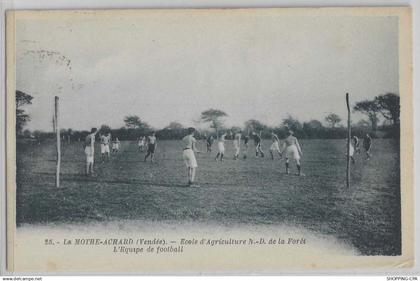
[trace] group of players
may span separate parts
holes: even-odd
[[[110,133],[105,134],[100,134],[99,137],[100,142],[101,158],[102,162],[109,161],[110,156],[111,152],[114,154],[119,152],[120,146],[120,142],[117,136],[113,140]],[[96,136],[98,132],[97,128],[92,128],[90,134],[87,135],[84,142],[84,150],[86,157],[86,175],[93,174],[94,156],[94,147]],[[112,152],[110,149],[110,143],[111,144]]]
[[[349,156],[353,164],[354,163],[355,163],[354,155],[356,154],[360,154],[361,152],[360,145],[360,141],[358,137],[357,136],[353,136],[350,143],[349,148]],[[366,158],[368,161],[371,157],[371,153],[372,139],[371,137],[368,133],[364,136],[363,141],[363,147],[366,154]]]
[[[303,176],[300,160],[303,155],[301,147],[298,140],[294,135],[293,130],[288,130],[287,135],[283,142],[282,149],[280,149],[280,140],[277,134],[271,131],[271,145],[269,149],[271,159],[274,160],[274,155],[277,154],[281,159],[285,153],[285,164],[286,174],[290,174],[289,161],[291,158],[296,163],[297,173],[296,175]],[[195,175],[195,171],[198,166],[195,154],[201,152],[196,148],[195,129],[191,127],[192,128],[188,128],[188,135],[183,138],[183,156],[188,172],[188,185],[193,187],[198,185],[194,185]],[[230,130],[229,134],[233,138],[234,156],[234,160],[238,160],[241,150],[241,141],[243,140],[244,146],[243,155],[243,159],[247,158],[248,147],[250,138],[249,134],[243,136],[241,130],[237,130],[233,134]],[[222,162],[225,152],[225,144],[227,132],[222,132],[216,139],[211,135],[206,138],[207,153],[212,151],[213,142],[217,141],[217,146],[218,150],[214,160]],[[255,157],[264,157],[265,155],[262,149],[262,144],[261,131],[258,133],[254,131],[250,134],[254,141],[255,151]],[[358,136],[353,136],[349,148],[349,156],[352,162],[355,163],[354,154],[357,153],[361,153],[360,146],[360,142]],[[372,140],[368,133],[366,134],[363,140],[363,145],[366,155],[368,161],[371,156],[370,149],[371,151]]]
[[[101,161],[104,162],[109,161],[111,152],[113,154],[119,153],[120,148],[120,142],[118,137],[111,138],[111,133],[107,133],[105,134],[100,134],[99,136],[101,155]],[[84,142],[84,150],[86,157],[86,175],[93,175],[94,173],[93,166],[94,168],[94,154],[95,142],[98,132],[97,128],[92,128],[90,134],[87,135]],[[144,158],[145,163],[150,156],[152,162],[154,162],[154,156],[157,144],[156,139],[155,133],[153,131],[149,136],[145,137],[141,137],[139,141],[139,150],[143,151],[146,146],[147,148],[147,152]],[[110,144],[112,149],[110,149]]]
[[[216,138],[212,135],[206,137],[206,143],[207,153],[211,153],[214,142],[217,142],[217,153],[215,157],[215,161],[223,161],[225,154],[225,147],[226,137],[228,134],[232,138],[234,150],[234,160],[238,160],[241,152],[241,147],[242,141],[244,146],[243,152],[243,159],[247,159],[248,148],[250,139],[253,138],[255,149],[255,157],[266,157],[262,148],[262,143],[261,132],[258,133],[254,131],[251,134],[243,135],[241,130],[217,133]],[[289,161],[293,160],[296,164],[297,171],[296,175],[303,176],[300,160],[303,155],[301,147],[292,130],[288,130],[287,135],[283,142],[282,148],[280,148],[280,139],[272,130],[271,134],[271,145],[269,149],[270,155],[273,160],[276,153],[281,159],[285,153],[285,164],[286,174],[290,173]],[[193,187],[198,187],[195,183],[195,176],[198,165],[195,153],[202,153],[196,146],[197,141],[194,136],[196,133],[196,129],[191,127],[187,129],[187,134],[182,140],[183,159],[187,168],[187,176],[188,186]],[[86,138],[84,144],[84,149],[86,156],[86,175],[93,175],[94,153],[94,145],[96,136],[98,132],[96,128],[92,128],[90,133]],[[141,152],[146,151],[144,158],[145,163],[150,156],[151,162],[154,162],[154,157],[157,146],[157,139],[154,131],[150,135],[140,137],[138,141],[138,150]],[[112,153],[118,153],[120,146],[120,142],[118,138],[111,139],[111,133],[106,134],[100,134],[99,139],[100,139],[101,155],[102,162],[110,160],[110,144],[112,144]],[[357,136],[353,136],[349,149],[349,155],[353,163],[355,162],[354,157],[354,153],[360,153],[360,142]],[[367,133],[364,139],[363,144],[368,160],[371,156],[370,152],[372,140]]]
[[[293,131],[289,130],[288,135],[284,141],[282,149],[280,149],[280,141],[277,135],[273,132],[271,132],[271,137],[272,143],[270,147],[270,151],[271,159],[274,159],[274,154],[277,153],[282,158],[284,152],[286,155],[286,160],[285,164],[286,168],[286,174],[290,174],[289,163],[289,159],[296,161],[297,175],[304,176],[301,169],[300,159],[303,155],[300,144],[297,139],[293,134]],[[197,167],[198,167],[195,153],[201,153],[196,146],[196,140],[194,137],[195,129],[191,127],[188,130],[188,135],[183,138],[183,158],[187,167],[188,173],[188,185],[192,187],[198,187],[195,183],[195,172]],[[233,159],[238,160],[241,150],[241,145],[242,139],[244,144],[243,159],[247,159],[247,155],[250,137],[253,137],[255,148],[255,157],[266,157],[262,149],[262,143],[261,133],[252,132],[251,136],[248,135],[242,136],[242,130],[238,130],[235,132],[229,132],[229,134],[233,139],[234,155]],[[225,143],[228,132],[222,132],[219,136],[215,138],[211,135],[206,138],[206,142],[207,152],[210,153],[214,142],[217,141],[217,153],[214,160],[222,162],[225,154]]]

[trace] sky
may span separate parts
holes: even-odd
[[[16,21],[16,88],[33,96],[33,104],[25,107],[32,119],[26,128],[52,131],[53,101],[55,95],[60,97],[60,127],[85,130],[105,124],[115,128],[123,127],[123,116],[135,114],[155,128],[164,127],[174,120],[186,126],[206,126],[197,124],[201,112],[210,108],[220,109],[229,114],[224,123],[228,126],[241,126],[247,119],[257,119],[271,126],[277,126],[290,114],[302,122],[317,119],[323,122],[326,115],[331,112],[346,118],[345,92],[349,92],[352,103],[389,92],[398,93],[399,86],[398,67],[398,18],[385,16],[315,15],[294,15],[273,12],[262,13],[221,10],[210,12],[206,11],[184,12],[156,11],[152,13],[104,14],[80,13],[75,16],[19,17]],[[355,114],[355,121],[362,116]]]

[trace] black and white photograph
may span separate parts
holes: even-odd
[[[13,245],[8,254],[10,265],[17,270],[50,272],[91,270],[97,272],[276,272],[287,269],[299,269],[409,266],[413,263],[412,222],[404,217],[412,217],[412,149],[410,72],[410,37],[402,27],[410,28],[410,8],[284,9],[210,9],[67,11],[12,11],[7,16],[8,72],[8,113],[15,120],[8,120],[8,141],[14,145],[15,156],[7,156],[14,180],[8,182],[12,198]]]

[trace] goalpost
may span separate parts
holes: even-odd
[[[349,101],[349,95],[350,94],[346,93],[346,102],[348,115],[347,122],[347,160],[346,179],[346,185],[348,189],[350,186],[350,164],[351,166],[350,159],[350,152],[351,132],[351,115]]]
[[[56,187],[59,188],[60,186],[60,175],[61,155],[61,140],[60,136],[59,117],[59,97],[55,95],[54,108],[54,124],[56,135],[56,154],[57,152],[56,161],[56,178],[55,176],[56,182]]]

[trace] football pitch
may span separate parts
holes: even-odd
[[[386,139],[376,139],[373,143],[371,160],[365,160],[364,154],[356,154],[356,164],[352,166],[350,190],[346,188],[345,179],[346,173],[345,140],[301,140],[303,153],[302,166],[305,177],[295,176],[296,166],[291,162],[291,175],[285,175],[284,160],[275,155],[274,161],[270,159],[268,149],[271,141],[262,141],[266,158],[256,158],[251,141],[247,159],[233,160],[233,144],[227,140],[225,160],[221,163],[214,160],[217,148],[214,143],[212,153],[197,154],[198,167],[196,181],[201,187],[191,188],[186,186],[186,168],[182,158],[182,145],[180,141],[158,141],[155,163],[143,162],[144,153],[138,151],[136,142],[122,141],[119,153],[112,155],[109,162],[101,163],[98,143],[95,148],[95,176],[85,176],[85,158],[82,142],[62,143],[61,188],[55,188],[55,146],[53,141],[40,144],[17,143],[17,225],[34,224],[84,223],[121,220],[144,220],[154,222],[181,222],[214,223],[226,226],[242,225],[273,226],[285,224],[303,227],[317,233],[334,235],[337,239],[349,242],[363,255],[399,255],[401,251],[400,215],[399,148],[395,141]],[[199,141],[198,148],[205,152],[205,141]]]

